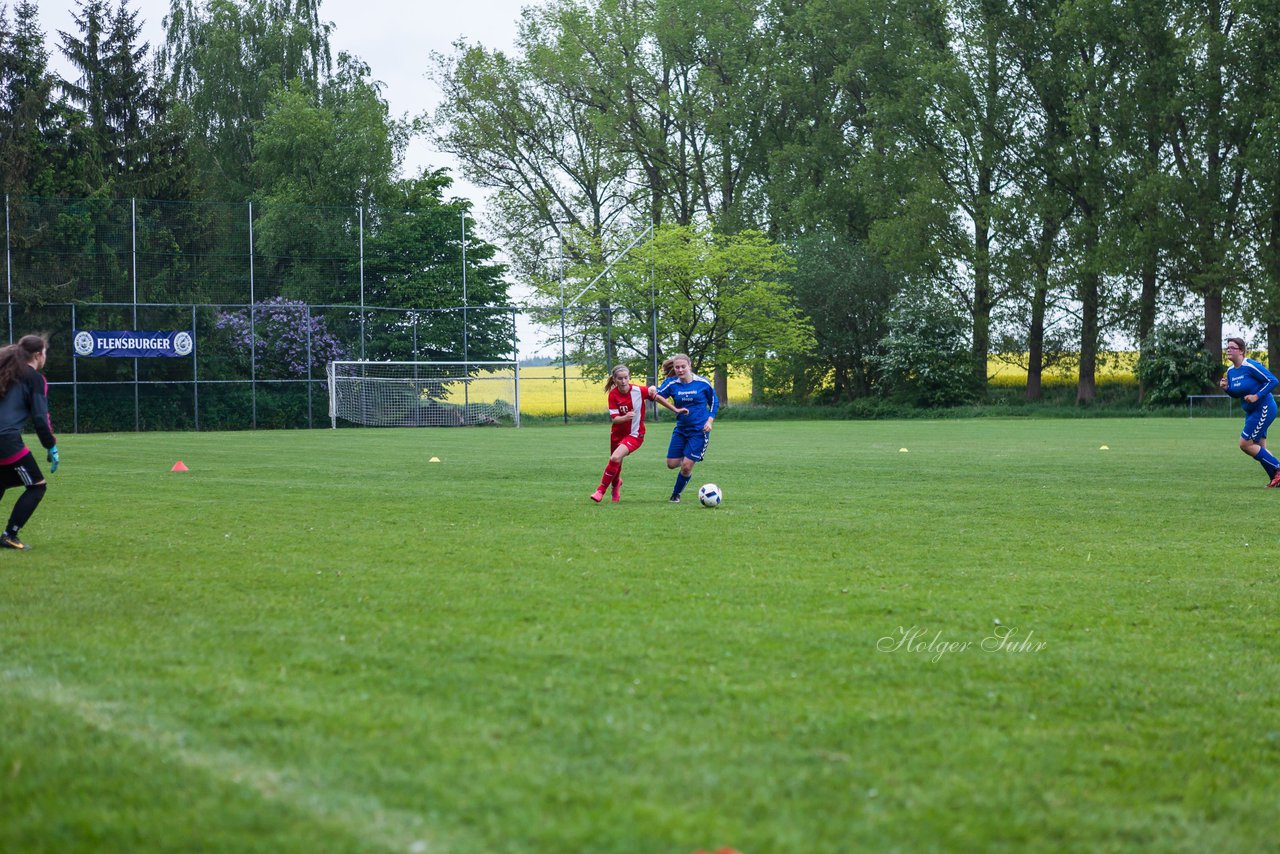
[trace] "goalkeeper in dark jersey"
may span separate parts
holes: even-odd
[[[51,472],[56,472],[59,465],[59,455],[51,424],[47,399],[48,382],[39,371],[46,365],[47,341],[41,336],[27,335],[17,343],[0,348],[0,497],[9,487],[24,486],[24,491],[17,500],[0,539],[0,548],[26,550],[30,548],[19,539],[18,532],[35,511],[46,491],[46,481],[33,455],[24,443],[22,431],[29,418],[33,422],[38,438],[46,450]]]

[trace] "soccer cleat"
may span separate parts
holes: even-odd
[[[622,479],[620,477],[612,484],[611,499],[615,503],[620,501],[620,488],[622,484]]]
[[[590,497],[592,501],[596,503],[600,503],[604,497],[604,493],[603,489],[597,489]]]
[[[679,495],[673,494],[669,499],[669,503],[680,503],[681,499]]]
[[[1274,488],[1280,486],[1280,469],[1278,469],[1268,484],[1268,488]]]
[[[0,534],[0,547],[18,550],[30,550],[30,546],[23,544],[16,535]]]

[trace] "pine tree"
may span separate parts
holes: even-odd
[[[43,191],[51,170],[48,136],[54,128],[56,112],[52,97],[53,81],[47,69],[48,54],[44,48],[44,37],[38,26],[38,6],[30,0],[24,0],[16,5],[13,26],[9,25],[6,8],[0,7],[0,184],[7,195],[16,196]]]

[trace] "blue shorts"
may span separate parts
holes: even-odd
[[[1241,439],[1256,442],[1267,437],[1267,429],[1275,419],[1277,414],[1275,405],[1269,403],[1264,403],[1255,410],[1246,414],[1244,428],[1241,434]]]
[[[702,461],[709,444],[709,432],[704,432],[700,429],[685,431],[678,427],[673,433],[668,447],[667,458],[672,459],[687,458],[696,462]]]

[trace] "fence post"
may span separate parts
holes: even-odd
[[[515,366],[515,390],[514,395],[515,425],[518,429],[520,425],[520,372],[517,309],[512,307],[512,344],[513,350],[512,355]]]
[[[560,312],[562,380],[562,391],[563,423],[568,424],[567,409],[567,367],[566,344],[566,311],[564,291],[564,284],[565,262],[563,237],[561,238],[559,256],[559,277],[561,308]]]
[[[566,425],[568,423],[567,410],[567,365],[566,346],[565,342],[566,336],[566,310],[562,302],[561,313],[561,346],[562,352],[561,356],[562,368],[562,389],[563,421]]]
[[[651,250],[650,257],[649,278],[651,301],[651,337],[652,385],[656,386],[660,384],[661,379],[658,375],[659,368],[658,363],[658,317],[656,304],[654,260],[654,254]],[[651,414],[654,420],[658,420],[658,406],[655,400],[651,405]],[[652,223],[649,228],[652,230]]]
[[[5,246],[6,268],[8,336],[8,343],[13,343],[13,309],[12,286],[12,269],[10,231],[10,207],[9,196],[6,192],[5,197]]]
[[[461,260],[462,296],[462,350],[465,373],[469,374],[468,335],[468,299],[466,269],[466,248],[467,244],[465,219],[466,214],[464,209],[461,213]],[[464,416],[469,413],[469,382],[464,382]]]
[[[307,343],[306,347],[307,359],[307,377],[308,405],[308,429],[313,428],[313,381],[312,326],[311,305],[304,304]]]
[[[198,358],[201,348],[198,342],[191,355],[193,371],[193,411],[194,427],[196,432],[200,432],[199,415],[199,392]],[[194,341],[196,337],[197,323],[197,309],[194,302],[191,307],[191,334]]]
[[[363,205],[359,205],[357,209],[358,213],[359,247],[359,263],[360,315],[360,359],[365,360],[366,334],[364,272],[364,239],[363,216]]]
[[[253,208],[252,201],[248,201],[249,276],[249,310],[250,332],[251,366],[250,375],[251,397],[251,429],[256,429],[257,423],[256,378],[256,329],[255,306],[254,247],[253,218]]]
[[[465,209],[461,215],[461,267],[463,312],[462,317],[463,322],[462,326],[463,362],[469,362],[468,347],[468,309],[469,301],[468,296],[466,258],[467,239],[465,223]]]
[[[131,267],[132,289],[132,327],[135,333],[138,329],[138,294],[136,232],[137,228],[136,217],[136,198],[131,198]],[[135,432],[140,432],[140,367],[138,358],[134,357],[133,362],[135,410]]]
[[[78,359],[73,345],[72,354],[72,380],[73,402],[73,433],[78,434]],[[71,321],[73,336],[74,338],[74,332],[77,327],[76,310],[76,306],[74,302],[70,305],[71,313]]]

